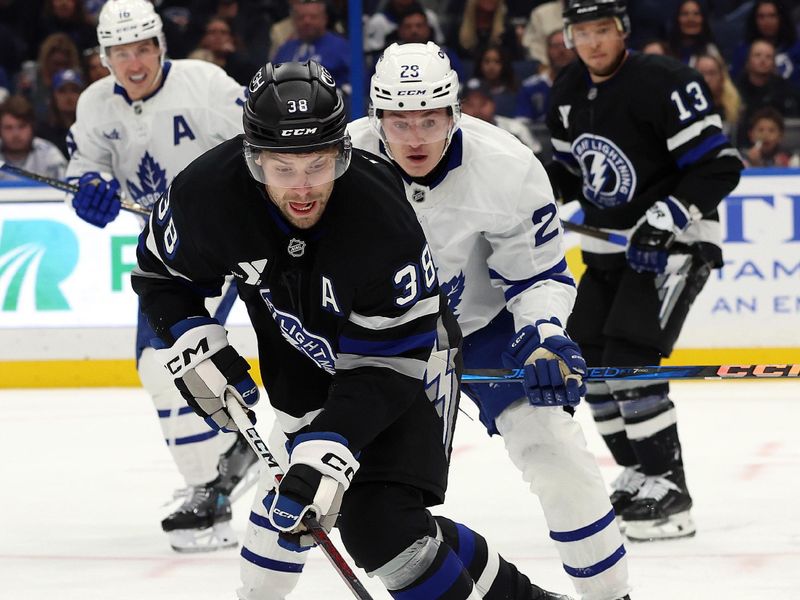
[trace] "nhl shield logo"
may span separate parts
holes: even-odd
[[[425,189],[415,188],[412,192],[412,201],[419,203],[424,202],[425,198]]]
[[[287,250],[290,256],[295,257],[300,257],[304,254],[306,246],[306,242],[303,240],[295,238],[291,238],[289,242]]]

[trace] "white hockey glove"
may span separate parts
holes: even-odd
[[[525,393],[532,405],[546,407],[563,405],[576,406],[587,390],[582,378],[586,375],[586,364],[577,345],[566,335],[557,318],[553,318],[549,321],[540,320],[533,326],[527,325],[515,336],[502,356],[504,367],[524,370],[524,380]]]
[[[315,544],[302,521],[303,517],[309,512],[314,514],[322,527],[328,532],[333,528],[339,513],[343,497],[360,465],[349,449],[347,440],[339,434],[328,432],[315,432],[297,436],[290,451],[290,466],[281,480],[276,492],[270,492],[263,501],[273,526],[281,532],[279,544],[289,549],[298,550]]]
[[[228,342],[225,330],[216,319],[205,317],[191,317],[176,324],[170,329],[176,341],[171,347],[157,350],[156,355],[173,377],[176,386],[190,407],[214,429],[228,432],[237,431],[236,425],[224,407],[223,397],[226,392],[241,404],[251,421],[255,424],[255,414],[250,410],[259,400],[258,388],[249,373],[249,365]]]
[[[632,234],[626,252],[626,258],[631,268],[638,272],[646,272],[663,273],[666,269],[670,249],[678,235],[686,230],[692,222],[701,219],[702,215],[694,205],[687,207],[673,196],[669,196],[663,200],[657,202],[651,206],[640,220]]]

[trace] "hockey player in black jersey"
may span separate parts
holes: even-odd
[[[145,312],[165,347],[158,352],[186,399],[213,427],[235,429],[220,399],[226,392],[250,410],[259,398],[246,361],[228,344],[225,330],[204,311],[203,297],[218,293],[225,275],[233,273],[257,335],[262,378],[289,446],[288,468],[279,486],[256,501],[242,555],[244,585],[237,593],[244,599],[283,597],[279,581],[260,589],[256,569],[267,562],[250,544],[262,529],[280,530],[285,561],[268,561],[292,573],[292,554],[308,550],[309,542],[302,533],[301,516],[311,510],[328,530],[337,522],[345,546],[358,565],[382,581],[392,596],[407,599],[519,599],[562,598],[536,587],[511,564],[491,553],[482,537],[462,525],[431,514],[426,507],[443,503],[458,400],[461,335],[438,285],[428,246],[395,169],[378,157],[351,148],[342,98],[330,74],[315,62],[266,65],[252,79],[244,112],[244,137],[236,137],[203,154],[178,175],[166,195],[160,199],[140,240],[133,284]]]
[[[628,236],[627,249],[589,237],[582,239],[582,250],[587,269],[580,282],[574,311],[568,322],[568,332],[579,344],[589,365],[653,365],[670,354],[691,305],[713,269],[722,266],[717,205],[738,184],[742,162],[721,130],[721,122],[703,78],[694,70],[673,59],[627,51],[625,45],[629,24],[624,0],[568,0],[564,12],[565,38],[581,59],[564,69],[553,86],[547,120],[557,161],[547,168],[557,194],[566,200],[579,198],[587,224]],[[629,539],[644,540],[689,536],[696,532],[690,513],[692,502],[685,478],[675,410],[666,382],[623,382],[588,383],[587,399],[599,430],[616,461],[625,468],[613,485],[612,502]]]

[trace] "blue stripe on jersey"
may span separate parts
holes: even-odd
[[[436,331],[432,331],[404,338],[381,341],[370,341],[353,339],[343,336],[339,338],[338,354],[353,354],[365,356],[397,356],[414,349],[428,347],[432,348],[436,339]]]
[[[390,595],[396,600],[428,600],[434,598],[439,598],[447,592],[457,580],[464,568],[461,562],[451,549],[447,547],[447,555],[444,561],[438,569],[431,575],[417,585],[404,591],[390,591]]]
[[[304,564],[300,564],[280,561],[264,557],[254,553],[245,546],[243,546],[240,555],[249,562],[267,570],[291,573],[299,573],[303,571]]]
[[[578,166],[579,164],[577,160],[570,152],[562,152],[554,149],[553,154],[556,159],[562,162],[567,163]]]
[[[172,409],[160,409],[156,412],[158,412],[158,418],[166,418],[170,417],[172,413]],[[191,413],[194,413],[193,409],[188,406],[184,406],[179,409],[177,415],[179,416]]]
[[[201,442],[212,438],[218,435],[219,431],[214,430],[210,430],[200,434],[178,438],[177,437],[172,445],[176,446],[189,444]],[[166,440],[168,445],[170,444],[169,440]]]
[[[678,158],[676,162],[679,168],[683,168],[699,160],[709,152],[718,147],[728,143],[727,137],[723,133],[718,133],[704,140],[697,146],[689,150]]]
[[[545,280],[552,280],[575,287],[575,282],[569,275],[563,274],[567,269],[567,263],[563,257],[560,262],[553,267],[534,276],[525,280],[513,280],[507,279],[493,269],[489,269],[490,278],[497,280],[502,280],[505,284],[511,286],[504,293],[507,302],[513,298],[526,290],[536,283]]]
[[[475,536],[474,532],[465,526],[459,523],[455,523],[458,534],[458,557],[465,568],[468,568],[474,558],[475,546]]]
[[[626,553],[624,545],[621,545],[618,549],[613,552],[610,556],[594,565],[588,567],[578,568],[571,567],[567,565],[563,565],[564,570],[572,577],[581,578],[587,578],[595,576],[607,570],[615,565]]]
[[[613,507],[607,514],[596,521],[584,527],[569,531],[560,531],[562,532],[550,531],[550,538],[559,542],[572,542],[582,540],[591,536],[601,531],[610,524],[615,521],[615,513]]]

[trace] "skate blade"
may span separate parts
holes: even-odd
[[[637,542],[642,542],[684,538],[694,536],[696,532],[696,527],[688,510],[671,516],[665,519],[651,520],[627,520],[624,533],[629,540]]]
[[[196,529],[176,530],[167,533],[170,545],[174,551],[181,553],[195,553],[212,552],[228,548],[234,548],[238,546],[238,540],[228,520],[217,524],[210,528],[200,530]]]

